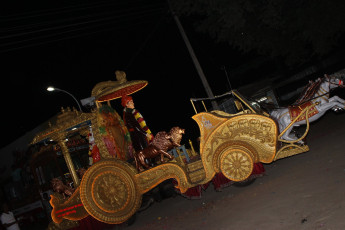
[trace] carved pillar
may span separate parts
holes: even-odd
[[[65,142],[62,138],[61,139],[60,137],[58,142],[60,146],[66,163],[70,173],[72,177],[73,183],[74,181],[75,188],[79,186],[80,182],[76,171],[71,157]]]

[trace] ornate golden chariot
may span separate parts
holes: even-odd
[[[248,101],[237,91],[231,91],[231,95],[235,98],[235,104],[239,112],[230,114],[221,111],[203,112],[197,113],[192,117],[197,123],[200,129],[200,159],[186,165],[180,161],[172,161],[158,165],[142,172],[138,172],[134,165],[120,159],[109,151],[102,133],[102,121],[98,111],[105,105],[111,107],[109,101],[120,97],[125,94],[129,95],[147,86],[147,81],[127,81],[124,72],[117,72],[117,81],[110,81],[98,83],[92,91],[97,108],[89,113],[84,113],[74,110],[63,111],[56,123],[42,133],[37,134],[32,143],[37,143],[47,140],[53,140],[59,144],[76,188],[72,196],[67,199],[62,199],[52,196],[51,203],[53,207],[52,218],[55,223],[61,223],[64,219],[77,221],[90,215],[100,221],[111,224],[116,224],[124,222],[137,212],[141,205],[142,195],[164,181],[172,178],[177,181],[176,187],[183,193],[189,188],[209,182],[217,173],[221,172],[229,179],[233,181],[244,181],[252,174],[254,162],[270,163],[279,159],[308,151],[308,146],[297,144],[307,133],[309,129],[309,122],[305,134],[299,139],[293,142],[284,141],[280,138],[282,134],[278,134],[278,129],[275,121],[270,118],[268,114],[256,107]],[[95,141],[99,149],[101,160],[89,167],[80,182],[66,145],[66,137],[78,132],[84,135],[88,134],[90,127],[92,127]],[[108,132],[115,136],[116,130]],[[308,107],[302,115],[306,115]],[[195,101],[191,100],[194,108]]]

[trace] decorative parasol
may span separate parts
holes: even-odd
[[[139,80],[127,81],[125,72],[116,70],[118,71],[115,72],[117,81],[106,81],[96,84],[92,91],[91,96],[94,97],[97,102],[101,102],[108,101],[115,99],[120,98],[125,95],[129,95],[134,93],[140,90],[145,87],[148,83],[147,81],[143,80]]]

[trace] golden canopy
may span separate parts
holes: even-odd
[[[127,81],[125,72],[117,70],[115,73],[117,81],[107,81],[101,82],[95,85],[92,91],[91,96],[94,97],[97,102],[101,102],[108,101],[115,99],[120,98],[125,95],[129,95],[134,93],[140,90],[145,87],[148,83],[147,81],[143,80],[139,80]]]

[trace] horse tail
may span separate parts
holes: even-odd
[[[280,109],[275,109],[277,110],[273,110],[270,112],[270,116],[274,118],[278,118],[280,114]]]

